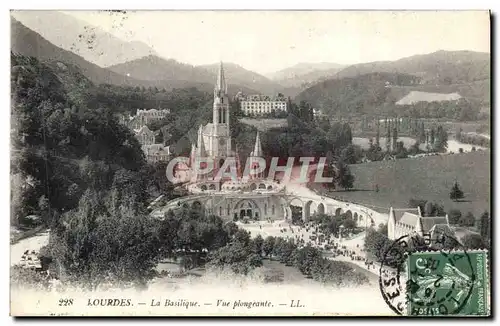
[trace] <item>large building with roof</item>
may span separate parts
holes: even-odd
[[[138,129],[152,122],[162,120],[170,114],[170,110],[166,109],[148,109],[150,110],[142,109],[137,109],[136,115],[129,118],[129,121],[126,121],[127,125],[132,129]]]
[[[420,208],[399,209],[395,209],[391,207],[389,212],[388,229],[388,239],[395,240],[403,236],[410,235],[419,235],[423,237],[429,233],[433,239],[432,234],[437,230],[441,231],[445,230],[452,232],[449,224],[448,215],[442,216],[423,216]]]
[[[242,93],[237,93],[236,98],[240,103],[241,109],[245,114],[250,115],[261,115],[263,114],[281,111],[286,112],[287,110],[287,102],[286,98],[280,95],[274,98],[268,96],[262,95],[245,95]]]

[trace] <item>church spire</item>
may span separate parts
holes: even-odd
[[[189,166],[193,166],[194,162],[195,162],[196,150],[197,150],[196,148],[196,144],[194,143],[192,143],[192,146],[189,159]]]
[[[260,138],[260,134],[258,130],[257,133],[254,148],[253,153],[252,151],[251,156],[256,157],[262,157],[263,155]]]
[[[216,85],[216,89],[214,89],[218,92],[220,92],[223,94],[227,94],[227,87],[224,73],[223,64],[221,60],[220,65],[217,80]]]
[[[196,150],[196,156],[199,157],[205,157],[206,155],[206,154],[203,137],[202,133],[203,129],[202,125],[201,124],[198,130],[198,136]]]

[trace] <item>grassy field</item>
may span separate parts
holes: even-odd
[[[269,129],[274,128],[283,127],[287,126],[287,119],[276,119],[256,118],[244,118],[240,119],[240,122],[252,126],[256,128],[260,131],[263,132]]]
[[[330,194],[349,200],[370,205],[386,207],[392,206],[402,208],[407,207],[410,198],[425,199],[444,205],[446,211],[453,208],[460,209],[464,214],[471,210],[477,219],[484,210],[490,211],[490,163],[491,155],[489,151],[483,151],[469,153],[428,157],[390,161],[373,162],[362,164],[350,165],[351,170],[355,176],[355,182],[354,187],[360,190],[352,191],[337,191]],[[453,202],[449,197],[449,192],[456,179],[465,194],[464,200],[460,202]],[[373,191],[377,183],[379,187],[379,192]]]

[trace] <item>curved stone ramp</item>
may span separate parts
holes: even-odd
[[[275,196],[281,197],[287,204],[285,210],[285,219],[291,216],[291,212],[290,205],[294,204],[302,207],[302,219],[307,222],[313,213],[323,213],[331,215],[336,215],[345,213],[350,214],[357,224],[361,227],[377,226],[382,223],[387,223],[389,208],[386,213],[382,213],[366,206],[356,203],[346,202],[320,195],[302,185],[287,185],[286,191],[277,193],[232,193],[230,194],[221,192],[213,193],[191,195],[175,199],[169,202],[164,206],[155,210],[151,213],[151,217],[162,218],[168,210],[174,210],[179,208],[186,204],[190,205],[197,200],[201,203],[206,202],[210,199],[219,197],[223,198],[230,197],[237,197],[257,199],[260,197]]]

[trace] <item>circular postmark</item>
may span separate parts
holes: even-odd
[[[436,237],[414,237],[406,235],[395,240],[383,253],[380,270],[379,283],[381,293],[384,300],[393,311],[400,315],[449,315],[458,314],[467,303],[471,295],[475,279],[475,274],[472,261],[466,249],[454,238],[444,232]],[[453,250],[445,248],[456,248]]]

